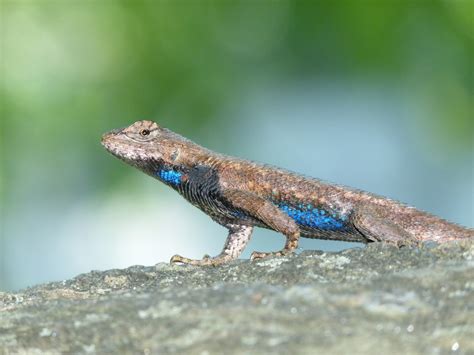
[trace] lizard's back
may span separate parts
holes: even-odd
[[[230,158],[225,160],[225,169],[220,169],[221,184],[229,188],[250,190],[262,197],[271,201],[293,217],[302,229],[302,236],[332,239],[340,239],[340,234],[352,234],[354,241],[368,241],[358,233],[350,222],[353,214],[357,209],[373,210],[377,212],[378,217],[399,226],[419,240],[444,241],[474,237],[474,231],[397,201],[361,190],[325,182],[321,180],[305,176],[280,168],[251,161]]]

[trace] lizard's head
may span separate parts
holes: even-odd
[[[163,163],[172,165],[176,163],[184,145],[189,144],[187,139],[167,129],[160,126],[153,121],[143,120],[134,123],[126,128],[113,130],[103,135],[101,142],[106,149],[115,156],[129,164],[134,166],[149,173],[158,165]]]

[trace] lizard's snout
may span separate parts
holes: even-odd
[[[106,147],[111,135],[111,133],[109,132],[105,133],[104,133],[101,138],[101,144],[105,147]]]
[[[123,130],[121,129],[114,129],[110,131],[103,134],[101,138],[101,143],[103,146],[107,146],[107,143],[112,139],[119,133]]]

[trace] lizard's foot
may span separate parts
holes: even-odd
[[[260,252],[254,251],[251,255],[250,260],[252,261],[261,259],[274,256],[275,257],[277,257],[289,255],[294,252],[291,250],[286,250],[285,249],[275,252]]]
[[[205,255],[203,259],[200,260],[183,257],[179,255],[175,255],[170,259],[170,263],[173,264],[177,263],[198,266],[215,266],[223,264],[229,261],[230,261],[230,259],[225,257],[220,256],[212,258],[207,255]]]
[[[276,257],[286,256],[291,254],[297,249],[298,245],[298,240],[300,235],[299,231],[294,234],[287,237],[287,240],[285,246],[282,250],[275,252],[260,252],[254,251],[251,255],[250,260],[252,261],[261,259],[273,256]]]

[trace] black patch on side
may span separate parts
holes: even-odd
[[[188,180],[186,184],[189,195],[198,197],[204,195],[209,197],[215,199],[221,196],[218,174],[216,170],[207,166],[199,165],[191,169],[187,172]]]
[[[186,171],[187,178],[188,179],[177,187],[178,191],[190,202],[208,214],[215,217],[233,217],[227,207],[223,204],[222,200],[223,200],[219,182],[218,171],[208,166],[198,165]]]
[[[151,158],[143,160],[134,162],[132,165],[141,170],[147,174],[154,177],[154,178],[158,178],[157,176],[157,172],[162,169],[165,165],[165,162],[161,159],[159,159]]]

